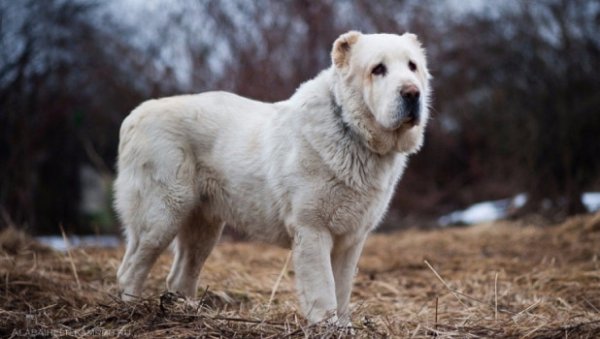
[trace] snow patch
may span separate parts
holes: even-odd
[[[466,209],[453,212],[443,216],[438,219],[438,223],[443,227],[451,225],[464,224],[468,225],[493,221],[505,218],[510,212],[523,206],[527,201],[527,194],[521,193],[511,198],[499,200],[482,202],[472,205]],[[582,201],[589,212],[594,212],[600,210],[600,192],[587,192],[582,195]]]
[[[120,237],[113,235],[90,235],[86,236],[68,236],[69,248],[80,247],[96,247],[111,248],[118,247],[121,243]],[[68,247],[62,236],[40,236],[35,239],[42,244],[59,251],[66,251]]]
[[[583,204],[585,205],[589,212],[594,212],[598,210],[600,210],[600,192],[589,192],[583,194],[582,199]]]

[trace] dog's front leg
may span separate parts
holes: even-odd
[[[298,291],[300,303],[303,311],[310,323],[316,323],[325,320],[332,322],[337,322],[335,284],[331,264],[332,236],[328,230],[322,230],[306,227],[296,231],[294,242],[293,250],[293,260],[295,269],[296,283],[296,287]]]
[[[340,325],[345,326],[351,326],[349,305],[352,288],[357,265],[366,237],[356,237],[355,235],[337,239],[332,252],[332,262],[335,281],[337,302],[337,311]]]

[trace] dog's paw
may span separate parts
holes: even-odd
[[[138,296],[133,295],[126,292],[122,290],[121,290],[119,291],[118,292],[118,297],[124,302],[132,302],[141,300],[142,299]]]
[[[337,327],[340,332],[345,335],[354,336],[356,335],[356,331],[353,326],[351,322],[348,322],[344,323],[338,323]]]
[[[327,319],[325,323],[328,328],[334,328],[339,334],[352,336],[356,335],[356,332],[352,324],[349,320],[341,319],[336,315],[334,315]]]
[[[325,322],[326,326],[338,326],[339,320],[338,316],[335,314],[334,314],[327,318]]]
[[[165,312],[172,311],[176,308],[183,304],[186,300],[184,296],[177,292],[172,292],[166,291],[160,296],[159,301],[159,305],[161,312]]]

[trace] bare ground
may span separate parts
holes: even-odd
[[[352,298],[354,333],[357,337],[520,338],[600,338],[600,214],[574,218],[553,227],[527,225],[521,222],[502,222],[463,228],[426,231],[412,230],[389,234],[376,234],[370,238],[362,256]],[[333,327],[307,325],[298,310],[293,288],[293,268],[286,264],[289,251],[255,243],[224,242],[218,245],[206,264],[202,274],[198,300],[192,303],[164,291],[164,281],[170,265],[170,254],[163,255],[148,278],[145,298],[133,303],[123,303],[116,297],[115,274],[123,249],[76,249],[66,253],[55,252],[41,247],[14,230],[5,230],[0,236],[0,337],[45,336],[83,337],[87,336],[164,337],[271,337],[276,338],[325,337],[342,337],[350,335]]]

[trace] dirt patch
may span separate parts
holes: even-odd
[[[354,332],[359,337],[426,337],[593,338],[600,332],[600,214],[573,218],[561,225],[550,227],[531,226],[516,222],[500,222],[465,228],[425,231],[410,230],[391,234],[376,234],[370,238],[362,256],[352,298]],[[179,337],[338,337],[347,335],[334,328],[322,326],[309,327],[299,313],[293,287],[293,268],[283,270],[289,251],[261,244],[226,242],[219,244],[209,259],[202,274],[198,300],[191,302],[163,291],[171,259],[169,253],[162,256],[148,279],[144,299],[126,304],[116,297],[115,275],[123,250],[89,249],[72,250],[71,254],[54,252],[35,245],[19,235],[19,239],[0,249],[0,337],[42,336]],[[1,234],[0,239],[12,239]]]

